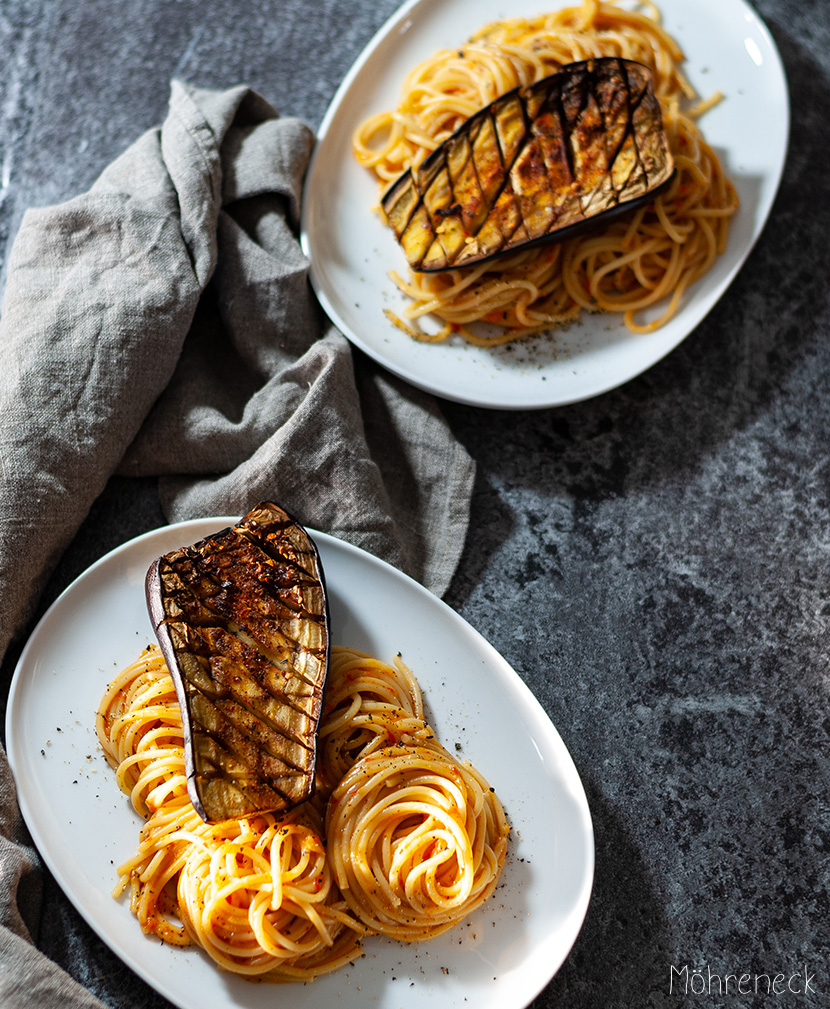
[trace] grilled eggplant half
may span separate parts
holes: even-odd
[[[563,239],[653,198],[675,173],[649,68],[632,61],[607,56],[571,64],[530,86],[511,90],[466,120],[456,132],[430,154],[420,166],[404,173],[387,189],[380,202],[413,271],[431,272],[473,265],[532,244]]]
[[[286,810],[310,797],[314,783],[318,723],[330,652],[328,611],[323,572],[317,549],[307,532],[280,507],[267,501],[252,509],[239,523],[190,546],[179,548],[156,559],[146,575],[147,606],[161,648],[175,684],[183,718],[188,789],[193,806],[206,822],[217,822],[258,812]]]

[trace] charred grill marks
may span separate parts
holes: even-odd
[[[306,532],[277,506],[266,502],[251,511],[239,524],[191,546],[172,551],[157,560],[147,574],[147,602],[159,642],[175,682],[185,729],[185,752],[190,798],[202,817],[211,822],[258,811],[287,809],[310,796],[313,787],[317,729],[329,654],[328,614],[322,572],[317,552]]]
[[[472,116],[421,164],[394,181],[380,201],[412,269],[427,272],[475,264],[532,243],[561,239],[653,197],[673,176],[674,166],[663,129],[661,113],[646,66],[616,58],[600,58],[572,64],[533,85],[508,92]]]

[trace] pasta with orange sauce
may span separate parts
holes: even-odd
[[[501,807],[484,779],[473,768],[461,764],[439,745],[416,745],[402,741],[395,746],[378,749],[355,762],[333,793],[328,803],[327,832],[335,878],[348,905],[358,919],[371,930],[409,943],[441,934],[479,906],[495,889],[506,849],[508,830]]]
[[[137,812],[146,817],[136,853],[120,866],[116,897],[129,887],[131,908],[145,932],[175,946],[199,945],[223,969],[247,977],[274,981],[311,980],[361,956],[361,937],[378,932],[410,941],[436,936],[476,908],[495,888],[505,857],[509,828],[500,803],[480,774],[442,749],[423,717],[423,703],[416,679],[398,656],[392,666],[354,649],[333,648],[328,699],[321,726],[320,784],[316,798],[280,816],[265,813],[215,824],[202,822],[187,797],[182,725],[173,682],[157,647],[151,645],[107,687],[97,715],[96,729],[107,759]],[[350,855],[352,825],[343,796],[359,781],[376,778],[377,761],[387,754],[410,779],[404,791],[386,781],[378,787],[385,798],[406,796],[408,814],[390,826],[386,801],[377,802],[375,830],[384,830],[386,850],[403,852],[386,867],[361,851]],[[418,906],[415,922],[403,927],[399,920],[402,905],[413,898]],[[372,800],[365,795],[360,805],[361,826],[372,821]],[[345,861],[361,868],[359,878],[343,873]],[[432,768],[424,779],[424,754]]]
[[[553,244],[517,251],[475,266],[435,273],[390,274],[410,302],[402,319],[386,312],[399,327],[423,342],[442,342],[455,332],[471,343],[492,347],[575,319],[583,312],[620,313],[631,333],[654,332],[674,316],[689,285],[703,277],[726,247],[729,220],[738,208],[737,193],[714,150],[704,140],[695,120],[721,96],[700,103],[682,71],[683,54],[675,40],[661,27],[659,7],[646,1],[640,13],[606,0],[583,0],[583,4],[532,18],[515,18],[489,23],[458,49],[440,51],[413,69],[405,81],[398,108],[368,118],[354,133],[353,150],[358,161],[373,171],[383,188],[410,166],[417,166],[470,116],[508,90],[540,80],[568,64],[593,57],[617,56],[649,66],[677,172],[669,187],[647,205],[594,230]],[[638,322],[638,314],[663,301],[657,318]],[[443,323],[436,332],[418,321],[433,316]],[[496,326],[496,335],[481,330],[480,322]]]
[[[325,837],[320,813],[307,803],[280,817],[266,813],[216,824],[205,823],[194,810],[187,794],[181,717],[173,683],[159,649],[152,645],[108,686],[95,723],[101,744],[123,790],[129,794],[135,810],[148,817],[141,830],[137,853],[120,866],[116,896],[129,885],[132,909],[145,932],[154,934],[172,945],[200,945],[222,968],[248,976],[268,975],[271,980],[310,979],[359,956],[360,928],[348,915],[325,858]]]

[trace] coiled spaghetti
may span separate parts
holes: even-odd
[[[390,676],[390,666],[364,653],[351,649],[339,648],[335,652],[331,679],[327,687],[319,736],[320,756],[317,779],[317,794],[328,796],[359,757],[404,739],[425,743],[432,733],[423,720],[424,713],[422,696],[417,681],[398,655],[394,662],[394,671]]]
[[[370,930],[404,941],[417,941],[440,934],[477,908],[494,891],[505,856],[509,829],[499,800],[475,769],[454,759],[440,744],[423,717],[423,703],[418,685],[398,656],[395,688],[390,690],[389,667],[362,653],[342,650],[338,653],[335,680],[327,694],[320,734],[322,746],[322,774],[325,780],[339,782],[328,800],[326,827],[329,855],[338,886],[352,913]]]
[[[268,975],[270,980],[310,979],[358,956],[361,927],[348,915],[325,856],[325,839],[320,814],[308,803],[281,817],[266,813],[213,825],[203,822],[187,797],[181,717],[173,683],[159,650],[152,645],[109,685],[96,720],[99,739],[122,787],[138,812],[149,817],[141,830],[138,851],[120,867],[116,895],[130,886],[131,906],[143,929],[174,945],[198,944],[224,969],[250,976]]]
[[[694,120],[720,96],[700,104],[682,71],[683,54],[675,40],[661,27],[659,9],[651,2],[642,3],[643,14],[603,0],[586,0],[580,5],[537,17],[510,19],[489,24],[458,49],[441,51],[412,70],[403,85],[401,102],[395,110],[371,117],[358,127],[353,141],[356,158],[374,172],[383,186],[426,157],[472,114],[515,86],[531,84],[570,63],[593,57],[616,56],[644,63],[651,71],[677,173],[669,188],[644,207],[594,231],[545,247],[520,251],[474,267],[434,274],[410,272],[407,278],[391,275],[411,303],[399,325],[419,341],[439,342],[456,332],[472,343],[493,346],[576,318],[582,311],[621,312],[627,329],[640,334],[658,329],[675,315],[687,287],[706,273],[726,246],[729,219],[738,207],[737,195],[715,152],[706,143]],[[637,314],[667,298],[657,319],[639,323]],[[431,314],[444,322],[435,334],[416,321]],[[483,333],[477,323],[494,324],[498,335]]]
[[[476,908],[494,889],[504,861],[509,830],[500,804],[480,774],[445,751],[423,719],[423,703],[417,681],[398,656],[392,666],[355,650],[333,648],[326,706],[320,728],[321,754],[317,797],[283,815],[261,814],[210,825],[201,820],[187,797],[182,725],[173,682],[157,647],[151,645],[107,687],[95,722],[98,736],[119,783],[145,821],[136,853],[120,866],[116,896],[129,887],[130,905],[145,932],[176,946],[200,945],[221,968],[245,976],[277,981],[310,980],[359,957],[361,937],[378,932],[409,941],[436,936]],[[382,848],[393,857],[384,866],[358,836],[368,828],[370,835],[385,837]],[[390,815],[389,796],[400,800]]]
[[[355,763],[329,799],[327,829],[330,856],[338,884],[350,909],[367,928],[407,942],[439,935],[475,909],[494,891],[505,854],[508,830],[501,807],[485,781],[471,768],[457,762],[442,747],[401,744],[368,754]]]

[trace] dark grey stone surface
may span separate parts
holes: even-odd
[[[535,1007],[750,1006],[752,999],[669,994],[670,964],[720,973],[810,971],[819,996],[783,995],[756,1001],[791,1006],[830,1005],[830,816],[828,812],[830,713],[830,284],[828,280],[830,51],[830,7],[825,0],[756,0],[784,57],[791,90],[793,127],[789,162],[771,220],[745,268],[722,302],[676,351],[642,377],[593,401],[555,410],[508,414],[446,404],[445,415],[480,467],[467,550],[447,600],[498,648],[527,681],[556,724],[580,769],[593,813],[597,847],[596,884],[587,920],[568,960]],[[350,62],[394,7],[396,0],[262,0],[257,5],[230,0],[0,0],[0,255],[6,254],[24,207],[61,200],[87,187],[106,163],[164,114],[171,75],[208,87],[250,82],[286,113],[317,123]],[[48,884],[39,943],[110,1007],[155,1009],[168,1004],[130,974],[89,930],[54,885]],[[110,547],[163,521],[152,483],[114,480],[53,577],[47,599]]]

